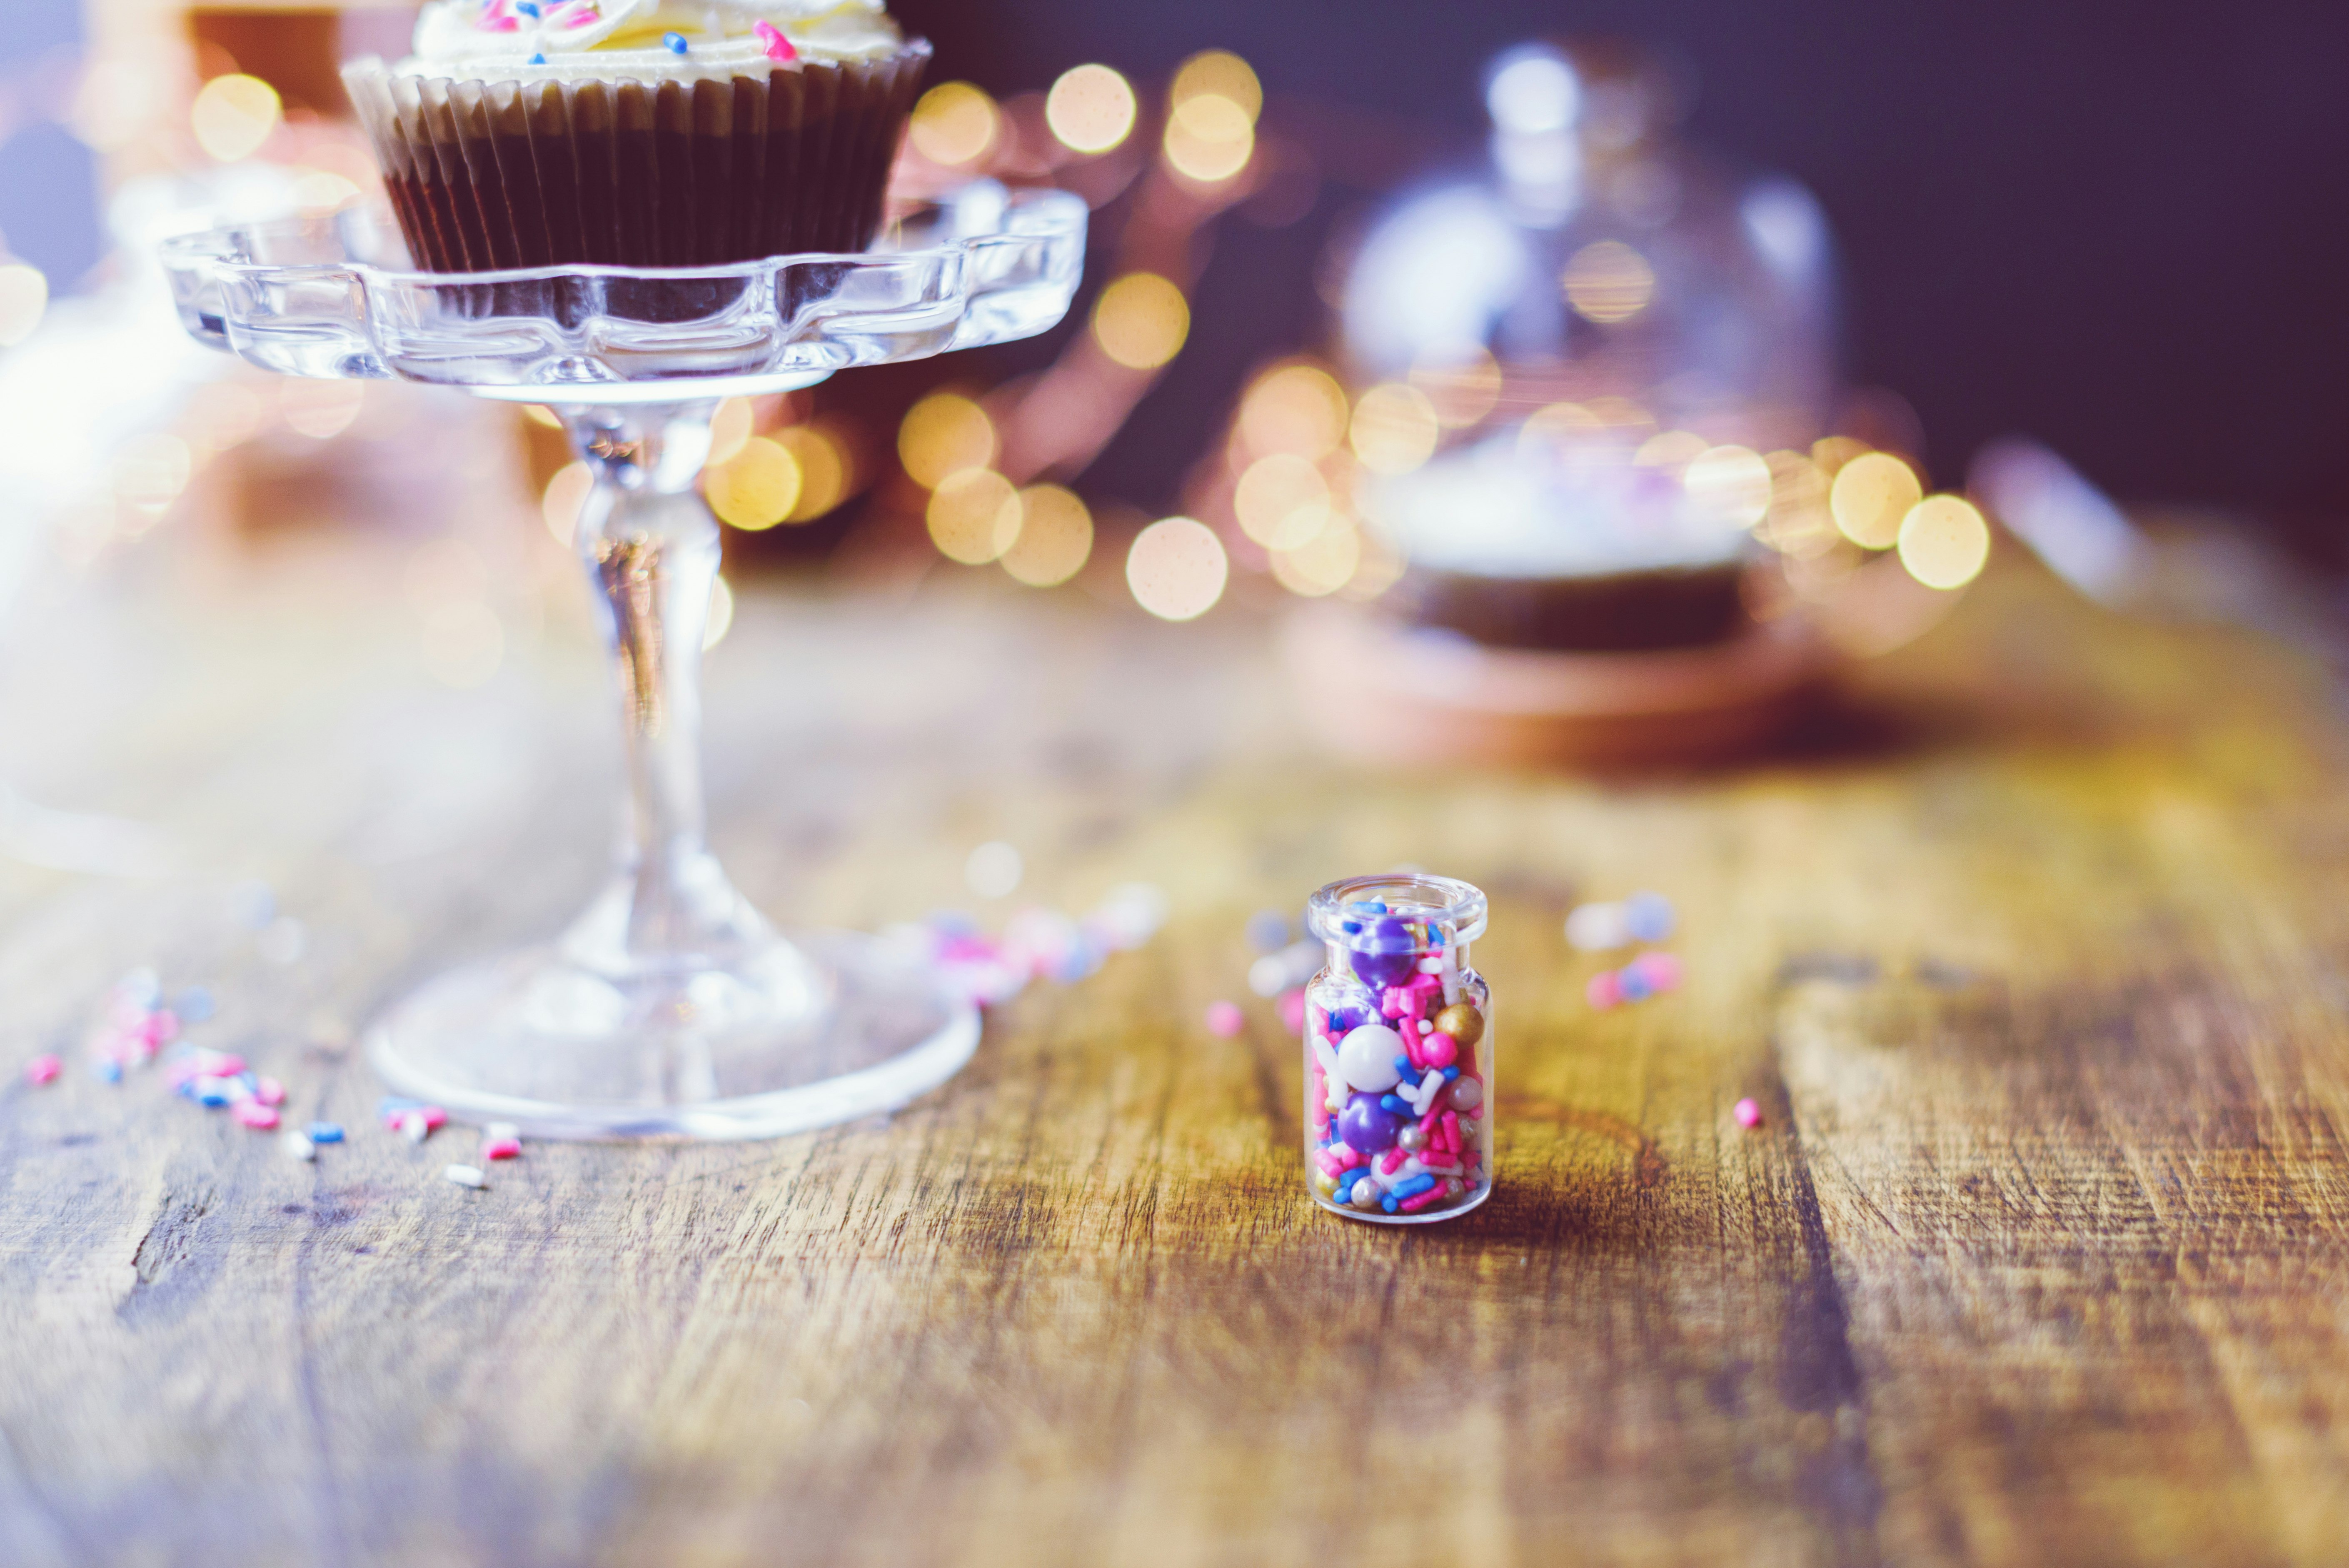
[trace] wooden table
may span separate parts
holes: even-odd
[[[1951,622],[1863,678],[1858,717],[1783,760],[1700,778],[1362,777],[1311,760],[1266,670],[1267,628],[1242,608],[1174,628],[1089,600],[933,578],[907,603],[752,594],[711,668],[713,807],[721,851],[754,897],[812,919],[878,923],[956,901],[968,848],[999,836],[1026,852],[1028,897],[1078,909],[1119,879],[1158,881],[1176,911],[1159,940],[1071,989],[1041,984],[997,1012],[968,1072],[895,1120],[754,1146],[533,1147],[475,1193],[439,1179],[474,1142],[453,1128],[419,1148],[372,1126],[377,1088],[347,1037],[377,1004],[443,963],[552,929],[593,885],[616,769],[596,670],[570,618],[517,619],[504,673],[475,691],[432,687],[411,654],[416,610],[357,567],[317,577],[237,572],[149,616],[112,723],[50,713],[79,749],[40,764],[51,792],[86,785],[204,846],[202,870],[144,885],[0,869],[0,1044],[8,1062],[76,1040],[112,977],[140,962],[217,990],[222,1014],[199,1033],[288,1080],[295,1111],[353,1128],[311,1167],[147,1079],[0,1090],[0,1552],[7,1564],[1397,1563],[2339,1563],[2349,1551],[2348,812],[2341,726],[2313,662],[2241,631],[2132,624],[2082,607],[2030,569],[1995,572]],[[1246,918],[1339,875],[1409,859],[1490,890],[1501,1112],[1496,1196],[1460,1223],[1401,1234],[1318,1213],[1299,1189],[1297,1047],[1244,988]],[[1599,1015],[1558,927],[1571,902],[1641,888],[1678,901],[1684,992]],[[258,876],[301,929],[300,957],[273,963],[248,926]],[[1244,1037],[1212,1037],[1201,1012],[1222,996],[1249,1002]]]

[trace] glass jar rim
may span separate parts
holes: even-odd
[[[1424,873],[1401,871],[1353,877],[1330,883],[1313,893],[1307,906],[1307,928],[1317,938],[1349,948],[1367,948],[1369,924],[1350,907],[1368,903],[1383,903],[1390,914],[1423,919],[1443,925],[1450,933],[1450,945],[1468,942],[1485,934],[1487,923],[1487,900],[1481,889],[1463,880]]]

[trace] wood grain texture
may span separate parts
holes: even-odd
[[[2333,1563],[2349,1538],[2349,1050],[2344,1050],[2349,829],[2338,719],[2313,666],[2241,633],[2123,623],[2021,570],[1995,574],[1952,623],[1866,678],[1858,719],[1779,761],[1693,779],[1367,776],[1303,752],[1247,613],[1168,628],[1062,597],[928,586],[910,607],[751,596],[712,669],[711,789],[720,849],[755,898],[807,919],[870,924],[957,902],[962,857],[990,836],[1024,849],[1029,896],[1078,909],[1118,879],[1150,877],[1174,898],[1169,929],[1077,987],[1040,986],[994,1013],[971,1068],[888,1123],[725,1148],[534,1146],[475,1194],[437,1179],[473,1142],[452,1129],[419,1149],[368,1125],[377,1090],[346,1038],[372,1008],[439,965],[551,928],[593,885],[616,768],[595,668],[562,623],[482,692],[436,692],[361,604],[258,589],[235,634],[188,629],[204,722],[171,723],[189,688],[159,687],[85,774],[211,848],[208,871],[141,887],[0,869],[0,1051],[70,1045],[109,979],[140,961],[221,992],[209,1039],[288,1079],[298,1116],[338,1116],[353,1137],[307,1167],[147,1081],[0,1089],[0,1552],[14,1563]],[[1399,1235],[1316,1213],[1299,1188],[1295,1046],[1258,1002],[1240,1040],[1207,1034],[1205,1004],[1243,992],[1245,918],[1339,875],[1408,859],[1490,891],[1501,1140],[1495,1199],[1461,1222]],[[1557,924],[1571,900],[1648,886],[1676,898],[1689,985],[1671,999],[1594,1015]],[[308,938],[298,963],[272,965],[228,910],[237,879],[260,875]],[[1729,1114],[1747,1094],[1768,1116],[1749,1134]]]

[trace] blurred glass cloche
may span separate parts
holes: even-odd
[[[1529,44],[1502,54],[1487,70],[1491,167],[1485,177],[1422,189],[1402,198],[1370,230],[1343,287],[1342,334],[1350,372],[1371,409],[1391,410],[1396,440],[1357,427],[1363,515],[1405,564],[1384,604],[1413,620],[1500,646],[1582,650],[1653,649],[1717,643],[1746,628],[1740,584],[1771,501],[1773,452],[1804,449],[1823,432],[1835,392],[1832,241],[1817,205],[1803,187],[1781,175],[1740,179],[1670,140],[1673,92],[1651,61],[1618,47]]]

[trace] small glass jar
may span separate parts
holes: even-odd
[[[1485,930],[1488,904],[1480,889],[1454,878],[1397,873],[1345,879],[1320,888],[1308,903],[1308,929],[1327,944],[1327,965],[1308,983],[1304,1045],[1306,1176],[1317,1203],[1350,1218],[1409,1225],[1453,1218],[1482,1204],[1491,1190],[1493,1033],[1488,986],[1469,965],[1469,944]]]

